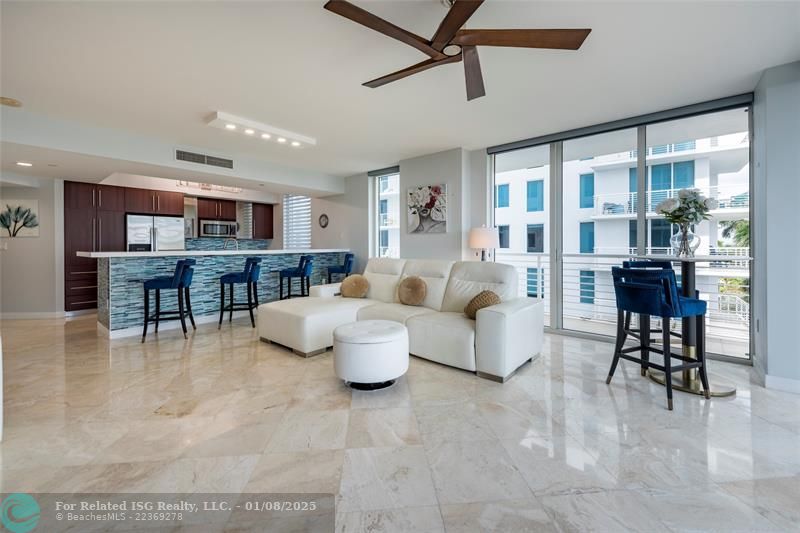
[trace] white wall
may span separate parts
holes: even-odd
[[[356,256],[355,271],[361,272],[365,266],[374,244],[375,218],[373,211],[374,186],[367,173],[345,178],[345,194],[312,199],[312,248],[349,248]],[[318,222],[319,216],[324,213],[328,215],[329,223],[326,228],[321,228]]]
[[[766,70],[756,88],[753,114],[754,118],[754,206],[755,232],[753,242],[754,262],[754,316],[757,321],[755,340],[756,349],[755,360],[757,366],[766,376],[766,387],[800,392],[800,351],[797,346],[797,329],[800,322],[800,285],[797,278],[800,267],[800,215],[796,205],[800,194],[800,76],[800,61]]]
[[[400,161],[400,255],[404,258],[423,258],[461,260],[466,244],[464,210],[468,208],[469,193],[465,191],[465,184],[469,184],[469,165],[466,152],[460,148]],[[406,207],[407,190],[412,186],[445,184],[447,188],[447,232],[436,234],[412,234],[407,232],[408,215]]]
[[[0,311],[2,318],[34,318],[58,316],[63,314],[64,305],[63,274],[63,181],[46,178],[26,178],[30,186],[0,186],[0,206],[4,207],[7,200],[24,199],[35,199],[39,201],[39,237],[0,238]]]

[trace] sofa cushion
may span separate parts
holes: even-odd
[[[406,261],[402,259],[386,258],[371,258],[365,268],[364,277],[369,281],[369,287],[366,298],[386,303],[393,303],[398,301],[396,293],[398,284]]]
[[[405,324],[408,319],[413,316],[433,314],[435,312],[425,307],[417,306],[409,306],[397,303],[385,304],[387,303],[375,303],[377,304],[365,307],[358,310],[357,317],[358,321],[367,320],[388,320]]]
[[[398,298],[401,304],[413,306],[418,306],[422,304],[427,294],[427,287],[425,281],[421,278],[417,276],[409,276],[411,277],[406,277],[398,284]]]
[[[432,260],[407,260],[403,269],[402,278],[414,276],[419,277],[425,281],[427,289],[427,293],[422,305],[431,309],[438,311],[442,309],[442,303],[450,274],[454,263],[453,261]]]
[[[364,298],[368,292],[369,286],[368,280],[364,276],[357,274],[346,277],[341,283],[340,292],[342,297],[349,298]]]
[[[463,261],[455,263],[451,271],[442,306],[442,311],[462,313],[467,304],[481,291],[489,290],[497,294],[502,302],[517,297],[518,285],[518,279],[516,269],[511,265],[489,262]]]
[[[462,312],[455,313],[447,312],[435,312],[411,317],[406,323],[409,333],[409,350],[411,354],[444,364],[471,371],[476,371],[475,342],[475,330],[476,322],[467,318]]]
[[[464,310],[465,315],[469,318],[475,320],[477,311],[484,308],[499,304],[501,303],[500,297],[495,293],[491,291],[482,291],[471,300],[467,305]]]

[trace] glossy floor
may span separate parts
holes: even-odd
[[[412,357],[409,373],[392,388],[377,392],[349,391],[334,377],[330,352],[308,360],[259,341],[245,320],[222,328],[204,324],[187,342],[173,330],[140,344],[137,339],[111,341],[98,337],[91,317],[70,321],[4,321],[2,327],[5,361],[5,440],[2,444],[2,491],[157,492],[335,492],[338,531],[745,531],[798,530],[800,522],[800,396],[769,391],[755,384],[749,368],[711,361],[712,379],[737,385],[737,397],[712,400],[676,393],[674,412],[667,412],[664,389],[641,377],[635,365],[623,363],[610,387],[605,385],[611,345],[552,335],[547,336],[543,356],[502,386],[467,373]]]

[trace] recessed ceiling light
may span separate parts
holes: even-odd
[[[234,130],[236,129],[236,125],[232,124],[227,124],[226,123],[225,128],[229,130]]]
[[[22,107],[22,102],[14,98],[8,97],[0,97],[0,104],[7,106],[14,107]]]
[[[296,141],[292,141],[291,144],[294,147],[298,147],[302,144],[300,142]]]
[[[248,135],[252,135],[256,132],[252,129],[247,129],[243,131],[245,132],[244,133]]]
[[[31,167],[33,166],[32,163],[26,162],[18,161],[15,163],[19,166],[26,167]]]
[[[262,133],[261,136],[262,139],[270,139],[271,137],[271,135],[267,133]]]
[[[285,143],[286,141],[286,139],[282,137],[279,137],[277,140],[277,142],[281,143]]]

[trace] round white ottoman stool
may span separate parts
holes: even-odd
[[[337,376],[353,388],[361,390],[374,390],[387,387],[393,384],[395,380],[406,373],[409,363],[409,348],[408,333],[405,326],[397,322],[381,320],[367,320],[346,324],[338,327],[333,331],[334,343],[334,367]]]

